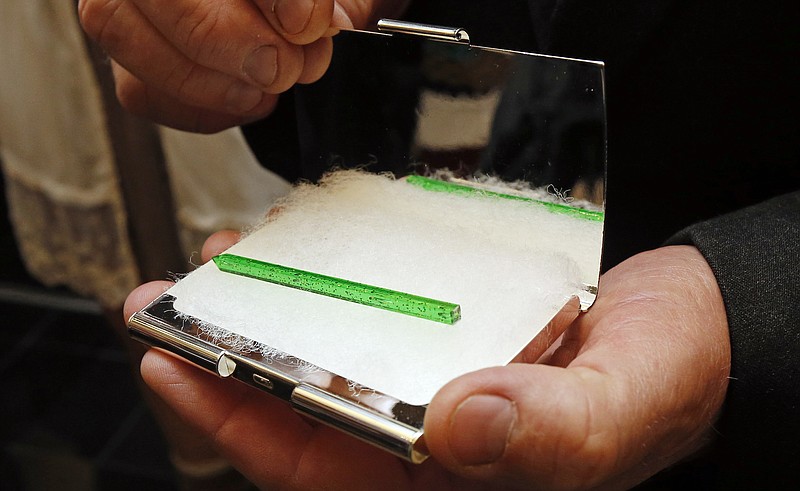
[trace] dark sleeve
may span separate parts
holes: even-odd
[[[698,248],[711,266],[720,287],[727,310],[732,352],[731,378],[724,408],[717,426],[719,434],[714,451],[720,470],[719,479],[721,487],[740,489],[787,489],[800,483],[800,350],[800,192],[795,192],[724,216],[688,227],[669,241],[674,244],[691,244]]]

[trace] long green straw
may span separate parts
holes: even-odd
[[[595,221],[604,221],[604,213],[602,212],[577,208],[559,203],[555,203],[533,199],[528,197],[506,194],[469,186],[452,182],[429,178],[417,175],[411,175],[406,178],[406,182],[430,191],[445,192],[454,194],[473,195],[483,196],[521,201],[533,203],[540,205],[552,212],[568,215],[579,218]]]
[[[395,312],[441,323],[452,325],[461,318],[460,306],[456,304],[428,298],[324,275],[230,254],[221,254],[212,259],[221,271],[269,282],[275,284]]]

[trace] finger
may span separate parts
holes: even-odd
[[[550,489],[594,486],[597,478],[613,471],[617,456],[613,422],[606,418],[591,418],[592,413],[603,414],[605,395],[610,388],[607,378],[601,374],[585,370],[581,373],[544,365],[513,364],[506,367],[483,370],[457,379],[444,387],[436,396],[428,408],[425,421],[426,441],[435,458],[447,468],[461,475],[516,486]]]
[[[117,97],[122,107],[134,114],[165,126],[188,132],[211,134],[233,127],[247,124],[265,118],[274,111],[278,101],[278,95],[262,94],[261,103],[240,115],[216,111],[203,107],[186,104],[163,92],[146,85],[115,62],[111,62],[115,76]],[[332,42],[327,38],[306,47],[309,56],[324,61],[309,65],[299,79],[298,83],[311,83],[317,81],[326,72],[332,49]]]
[[[408,478],[403,465],[389,455],[325,426],[312,427],[283,401],[235,382],[223,380],[155,350],[151,350],[142,360],[141,371],[145,382],[184,418],[204,433],[210,435],[221,452],[244,474],[255,484],[264,489],[399,489],[407,486]]]
[[[350,16],[348,12],[344,9],[339,1],[334,1],[334,9],[331,22],[331,26],[332,32],[336,32],[339,29],[354,29],[354,21],[359,21],[359,19],[355,19]],[[358,27],[362,28],[365,26],[361,22]]]
[[[728,366],[728,337],[726,316],[722,299],[710,268],[697,250],[688,246],[673,246],[639,254],[617,266],[602,277],[599,286],[600,294],[595,305],[572,325],[576,356],[570,366],[595,367],[619,377],[627,376],[636,379],[665,376],[665,368],[680,370],[701,358],[714,361],[713,367]],[[698,373],[695,379],[698,390],[704,393],[709,389],[702,380],[708,373]],[[666,368],[657,361],[669,362]],[[619,363],[627,359],[631,363]]]
[[[262,13],[268,20],[275,30],[291,43],[301,45],[309,44],[321,38],[331,26],[334,9],[334,0],[256,0],[255,3]]]
[[[153,281],[139,286],[129,294],[125,302],[123,310],[124,319],[127,321],[134,313],[142,309],[168,289],[173,286],[173,282],[163,281]]]
[[[86,32],[103,47],[107,53],[147,86],[156,87],[160,91],[186,105],[199,107],[218,112],[239,115],[251,115],[263,112],[264,89],[251,82],[206,66],[195,63],[169,43],[139,11],[133,2],[91,2],[87,0],[81,16]],[[300,74],[301,66],[297,66],[295,78]]]
[[[304,47],[304,55],[305,63],[303,72],[298,79],[298,83],[306,84],[315,82],[321,78],[327,70],[332,59],[333,43],[331,37],[324,37]]]
[[[179,130],[203,133],[215,133],[231,127],[242,125],[262,118],[270,114],[277,104],[278,96],[268,94],[264,94],[259,105],[242,114],[234,114],[212,110],[206,107],[188,104],[164,92],[147,85],[116,63],[112,63],[116,84],[117,98],[125,109],[136,115]]]
[[[208,261],[215,256],[220,254],[240,240],[241,236],[238,232],[231,230],[224,230],[212,234],[205,242],[202,249],[201,256],[203,263]]]
[[[191,60],[203,66],[252,83],[268,93],[277,94],[285,91],[295,84],[303,70],[304,61],[302,48],[285,40],[268,22],[250,0],[208,1],[186,0],[174,0],[166,4],[161,0],[136,0],[137,5],[143,14],[169,43]]]

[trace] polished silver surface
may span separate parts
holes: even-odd
[[[379,31],[394,33],[422,36],[429,39],[436,39],[457,42],[469,43],[470,39],[468,33],[462,28],[455,28],[410,22],[388,19],[380,19],[377,25]]]
[[[222,348],[203,341],[179,329],[174,320],[174,316],[165,315],[162,308],[166,305],[172,306],[172,300],[159,297],[150,306],[136,313],[129,319],[128,324],[129,335],[139,341],[164,350],[171,354],[188,359],[203,368],[222,377],[230,376],[227,365],[223,360],[225,352]]]
[[[415,444],[423,434],[422,428],[407,425],[360,405],[352,404],[328,391],[306,384],[301,384],[293,391],[291,399],[292,405],[299,411],[336,427],[348,429],[354,435],[367,442],[375,444],[396,455],[415,463],[422,463],[429,455],[415,448]]]
[[[422,434],[425,407],[412,406],[309,364],[292,356],[264,346],[258,351],[238,352],[230,346],[208,337],[208,325],[205,329],[180,314],[174,307],[174,297],[164,294],[141,311],[134,314],[128,322],[130,337],[186,359],[223,378],[230,377],[279,397],[290,403],[298,411],[344,431],[411,462],[420,463],[428,457],[418,442]]]

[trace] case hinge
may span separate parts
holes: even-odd
[[[410,22],[388,19],[382,19],[378,21],[378,31],[420,36],[428,38],[466,44],[470,44],[470,39],[468,33],[462,28],[455,28]]]

